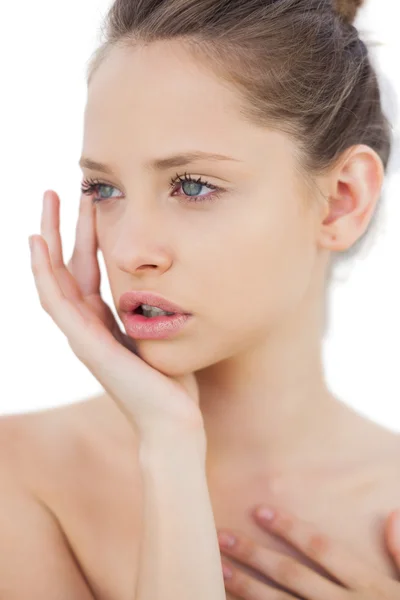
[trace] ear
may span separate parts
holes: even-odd
[[[326,200],[321,222],[318,240],[321,247],[333,251],[344,251],[351,247],[366,231],[370,223],[380,197],[385,174],[382,161],[378,154],[371,148],[365,145],[352,146],[342,155],[337,166],[324,176],[324,180],[322,186]]]

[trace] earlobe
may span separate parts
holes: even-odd
[[[319,242],[323,248],[333,251],[343,251],[349,249],[365,233],[372,219],[381,192],[384,176],[384,169],[382,161],[375,151],[363,144],[350,149],[330,175],[329,187],[331,191],[329,197],[329,210],[321,223],[320,238]]]

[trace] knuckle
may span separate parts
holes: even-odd
[[[325,535],[321,534],[315,534],[311,535],[306,548],[307,554],[313,558],[320,559],[324,558],[330,552],[331,548],[331,542],[329,538]]]
[[[93,318],[91,314],[87,315],[81,313],[82,319],[83,326],[82,324],[83,334],[90,340],[97,338],[99,343],[100,347],[104,339],[102,328],[99,328],[99,323],[96,318]]]
[[[249,596],[250,592],[250,584],[251,586],[250,578],[242,573],[235,570],[233,576],[231,580],[231,586],[235,592],[244,597]]]
[[[250,563],[254,562],[257,552],[257,545],[251,539],[247,539],[239,538],[237,542],[236,551],[238,556],[242,559]]]
[[[295,526],[295,523],[293,519],[289,517],[281,517],[277,519],[273,525],[274,527],[277,531],[282,533],[288,535],[292,532]]]
[[[276,566],[276,572],[278,581],[286,587],[290,587],[290,584],[292,584],[300,579],[302,570],[300,564],[296,563],[293,559],[284,557],[278,560]]]
[[[48,313],[50,312],[50,307],[48,302],[44,297],[43,295],[39,295],[39,298],[40,304],[43,310]]]

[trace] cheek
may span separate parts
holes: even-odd
[[[271,323],[289,310],[300,301],[310,283],[316,254],[312,220],[297,213],[289,214],[269,214],[257,213],[257,218],[251,217],[244,218],[223,235],[208,256],[207,264],[213,266],[203,271],[204,278],[201,288],[212,292],[215,299],[212,310],[213,318],[216,327],[224,325],[227,332],[232,331],[231,324],[236,323],[240,327],[252,329],[259,327],[261,321]],[[237,315],[242,315],[239,321]]]

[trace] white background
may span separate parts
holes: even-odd
[[[0,248],[0,332],[0,414],[31,412],[73,403],[101,392],[100,384],[74,355],[64,336],[40,305],[31,271],[28,244],[29,235],[40,232],[42,197],[45,190],[54,189],[61,197],[61,230],[66,262],[72,253],[80,194],[81,172],[78,166],[83,137],[83,116],[86,99],[85,67],[91,54],[100,41],[100,24],[110,4],[109,0],[72,0],[62,3],[51,0],[22,0],[3,4],[0,10],[2,29],[0,53],[3,82],[1,90],[1,128],[2,198]],[[324,344],[324,356],[328,384],[344,401],[371,418],[392,429],[400,431],[400,380],[399,376],[400,300],[400,151],[396,144],[384,190],[384,202],[375,235],[371,231],[368,251],[339,266],[329,297],[329,323]],[[400,40],[396,4],[393,0],[370,0],[356,22],[364,39],[382,43],[371,50],[381,79],[385,109],[393,124],[396,138],[400,137],[398,112],[400,103]],[[108,302],[112,301],[101,256],[103,298]]]

